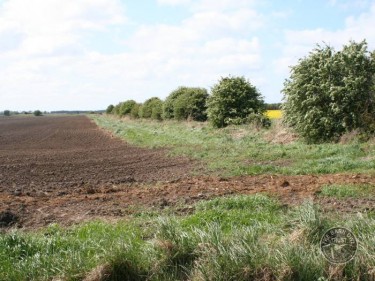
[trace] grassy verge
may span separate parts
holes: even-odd
[[[375,166],[375,142],[362,143],[354,142],[350,144],[332,144],[308,145],[299,141],[287,143],[273,143],[272,140],[278,133],[276,128],[258,131],[248,126],[239,126],[220,129],[214,129],[206,124],[197,123],[169,122],[157,122],[137,120],[121,120],[105,116],[91,116],[98,125],[112,132],[132,144],[151,148],[160,147],[169,147],[172,155],[181,155],[198,159],[207,164],[208,169],[228,176],[237,175],[249,175],[271,173],[294,175],[303,174],[324,174],[348,172],[363,173],[373,173]]]
[[[324,186],[323,185],[320,195],[323,196],[339,198],[366,198],[373,197],[375,193],[375,186],[367,184],[356,185],[354,184],[333,184]]]
[[[286,209],[276,199],[262,195],[221,198],[198,203],[193,214],[182,217],[175,217],[171,215],[159,217],[135,216],[128,220],[115,224],[108,224],[101,222],[92,222],[64,230],[54,225],[38,232],[26,233],[15,231],[0,235],[0,280],[55,280],[105,280],[273,280],[374,280],[375,276],[375,221],[365,215],[326,217],[309,201],[300,206]],[[344,226],[352,230],[358,240],[359,246],[355,258],[345,265],[334,266],[326,261],[321,254],[319,244],[321,237],[326,230],[335,225]]]

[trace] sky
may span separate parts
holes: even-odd
[[[0,0],[0,110],[93,110],[105,109],[108,105],[131,99],[141,102],[155,96],[163,99],[179,86],[203,87],[209,90],[222,76],[243,76],[258,88],[268,104],[282,101],[283,82],[290,76],[289,68],[315,48],[316,44],[327,44],[339,49],[351,40],[360,41],[366,38],[370,50],[375,50],[375,0],[212,0]]]

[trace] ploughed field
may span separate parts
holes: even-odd
[[[372,176],[360,175],[327,175],[285,176],[267,175],[226,178],[206,174],[202,164],[183,158],[169,157],[166,150],[138,148],[130,145],[99,128],[86,116],[44,116],[27,118],[13,117],[0,119],[0,226],[38,227],[54,222],[69,224],[96,218],[104,218],[110,220],[123,217],[143,210],[171,208],[176,212],[187,213],[194,211],[194,203],[199,200],[234,194],[251,194],[259,192],[274,194],[287,204],[299,203],[308,197],[322,204],[323,208],[346,211],[373,210],[375,205],[374,198],[362,198],[341,200],[318,197],[322,185],[335,183],[366,184],[374,184],[375,180]]]
[[[130,146],[99,129],[91,120],[84,116],[44,117],[35,118],[0,118],[0,181],[1,211],[8,209],[22,217],[35,216],[35,212],[50,216],[50,212],[44,213],[44,203],[69,205],[71,203],[65,202],[64,197],[74,194],[71,200],[75,199],[77,193],[95,193],[95,189],[110,187],[124,183],[156,181],[184,177],[189,169],[190,163],[187,159],[167,158],[162,150],[149,150]],[[77,212],[77,216],[83,215]]]

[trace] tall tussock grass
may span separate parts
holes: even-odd
[[[375,280],[375,221],[365,214],[347,215],[335,215],[323,213],[313,202],[308,201],[297,207],[285,208],[276,199],[263,195],[220,198],[205,202],[198,203],[194,214],[183,217],[168,216],[137,219],[121,222],[114,225],[98,222],[93,222],[67,229],[52,226],[45,230],[32,233],[14,231],[0,235],[0,280],[75,280],[96,281],[119,280],[187,280],[197,281],[210,280],[237,280]],[[334,226],[346,227],[354,233],[358,242],[358,249],[354,259],[344,265],[334,265],[325,260],[320,249],[320,240],[325,231]],[[218,218],[219,212],[226,214]]]

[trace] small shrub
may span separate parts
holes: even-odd
[[[137,103],[133,100],[128,100],[122,103],[121,104],[119,111],[119,115],[122,116],[124,116],[130,114],[132,109],[136,104]]]
[[[163,103],[159,98],[155,97],[154,97],[145,101],[145,102],[141,108],[141,114],[140,114],[142,118],[149,118],[157,120],[162,120],[163,104]]]
[[[135,119],[139,118],[140,116],[140,111],[142,104],[136,103],[138,104],[135,104],[132,108],[130,112],[130,116]]]
[[[202,88],[186,88],[185,91],[174,100],[173,109],[173,115],[175,119],[180,120],[185,120],[190,119],[196,121],[207,121],[207,116],[206,109],[207,111],[206,103],[208,96],[207,90]]]
[[[207,106],[208,104],[208,117],[213,126],[220,128],[232,124],[242,124],[248,122],[249,115],[256,114],[262,114],[265,110],[265,105],[262,97],[257,88],[243,77],[224,77],[212,88],[212,94],[208,99]]]
[[[40,110],[36,110],[33,112],[34,116],[42,116],[42,112]]]
[[[179,88],[173,91],[166,99],[163,105],[163,118],[166,119],[173,119],[174,117],[174,105],[176,100],[179,96],[183,95],[188,88],[186,87],[179,87]]]
[[[120,115],[121,105],[122,107],[122,102],[118,103],[115,107],[114,105],[113,111],[112,109],[113,114],[118,115]]]
[[[113,114],[114,107],[115,106],[111,104],[111,105],[108,106],[106,110],[106,113],[109,114]]]

